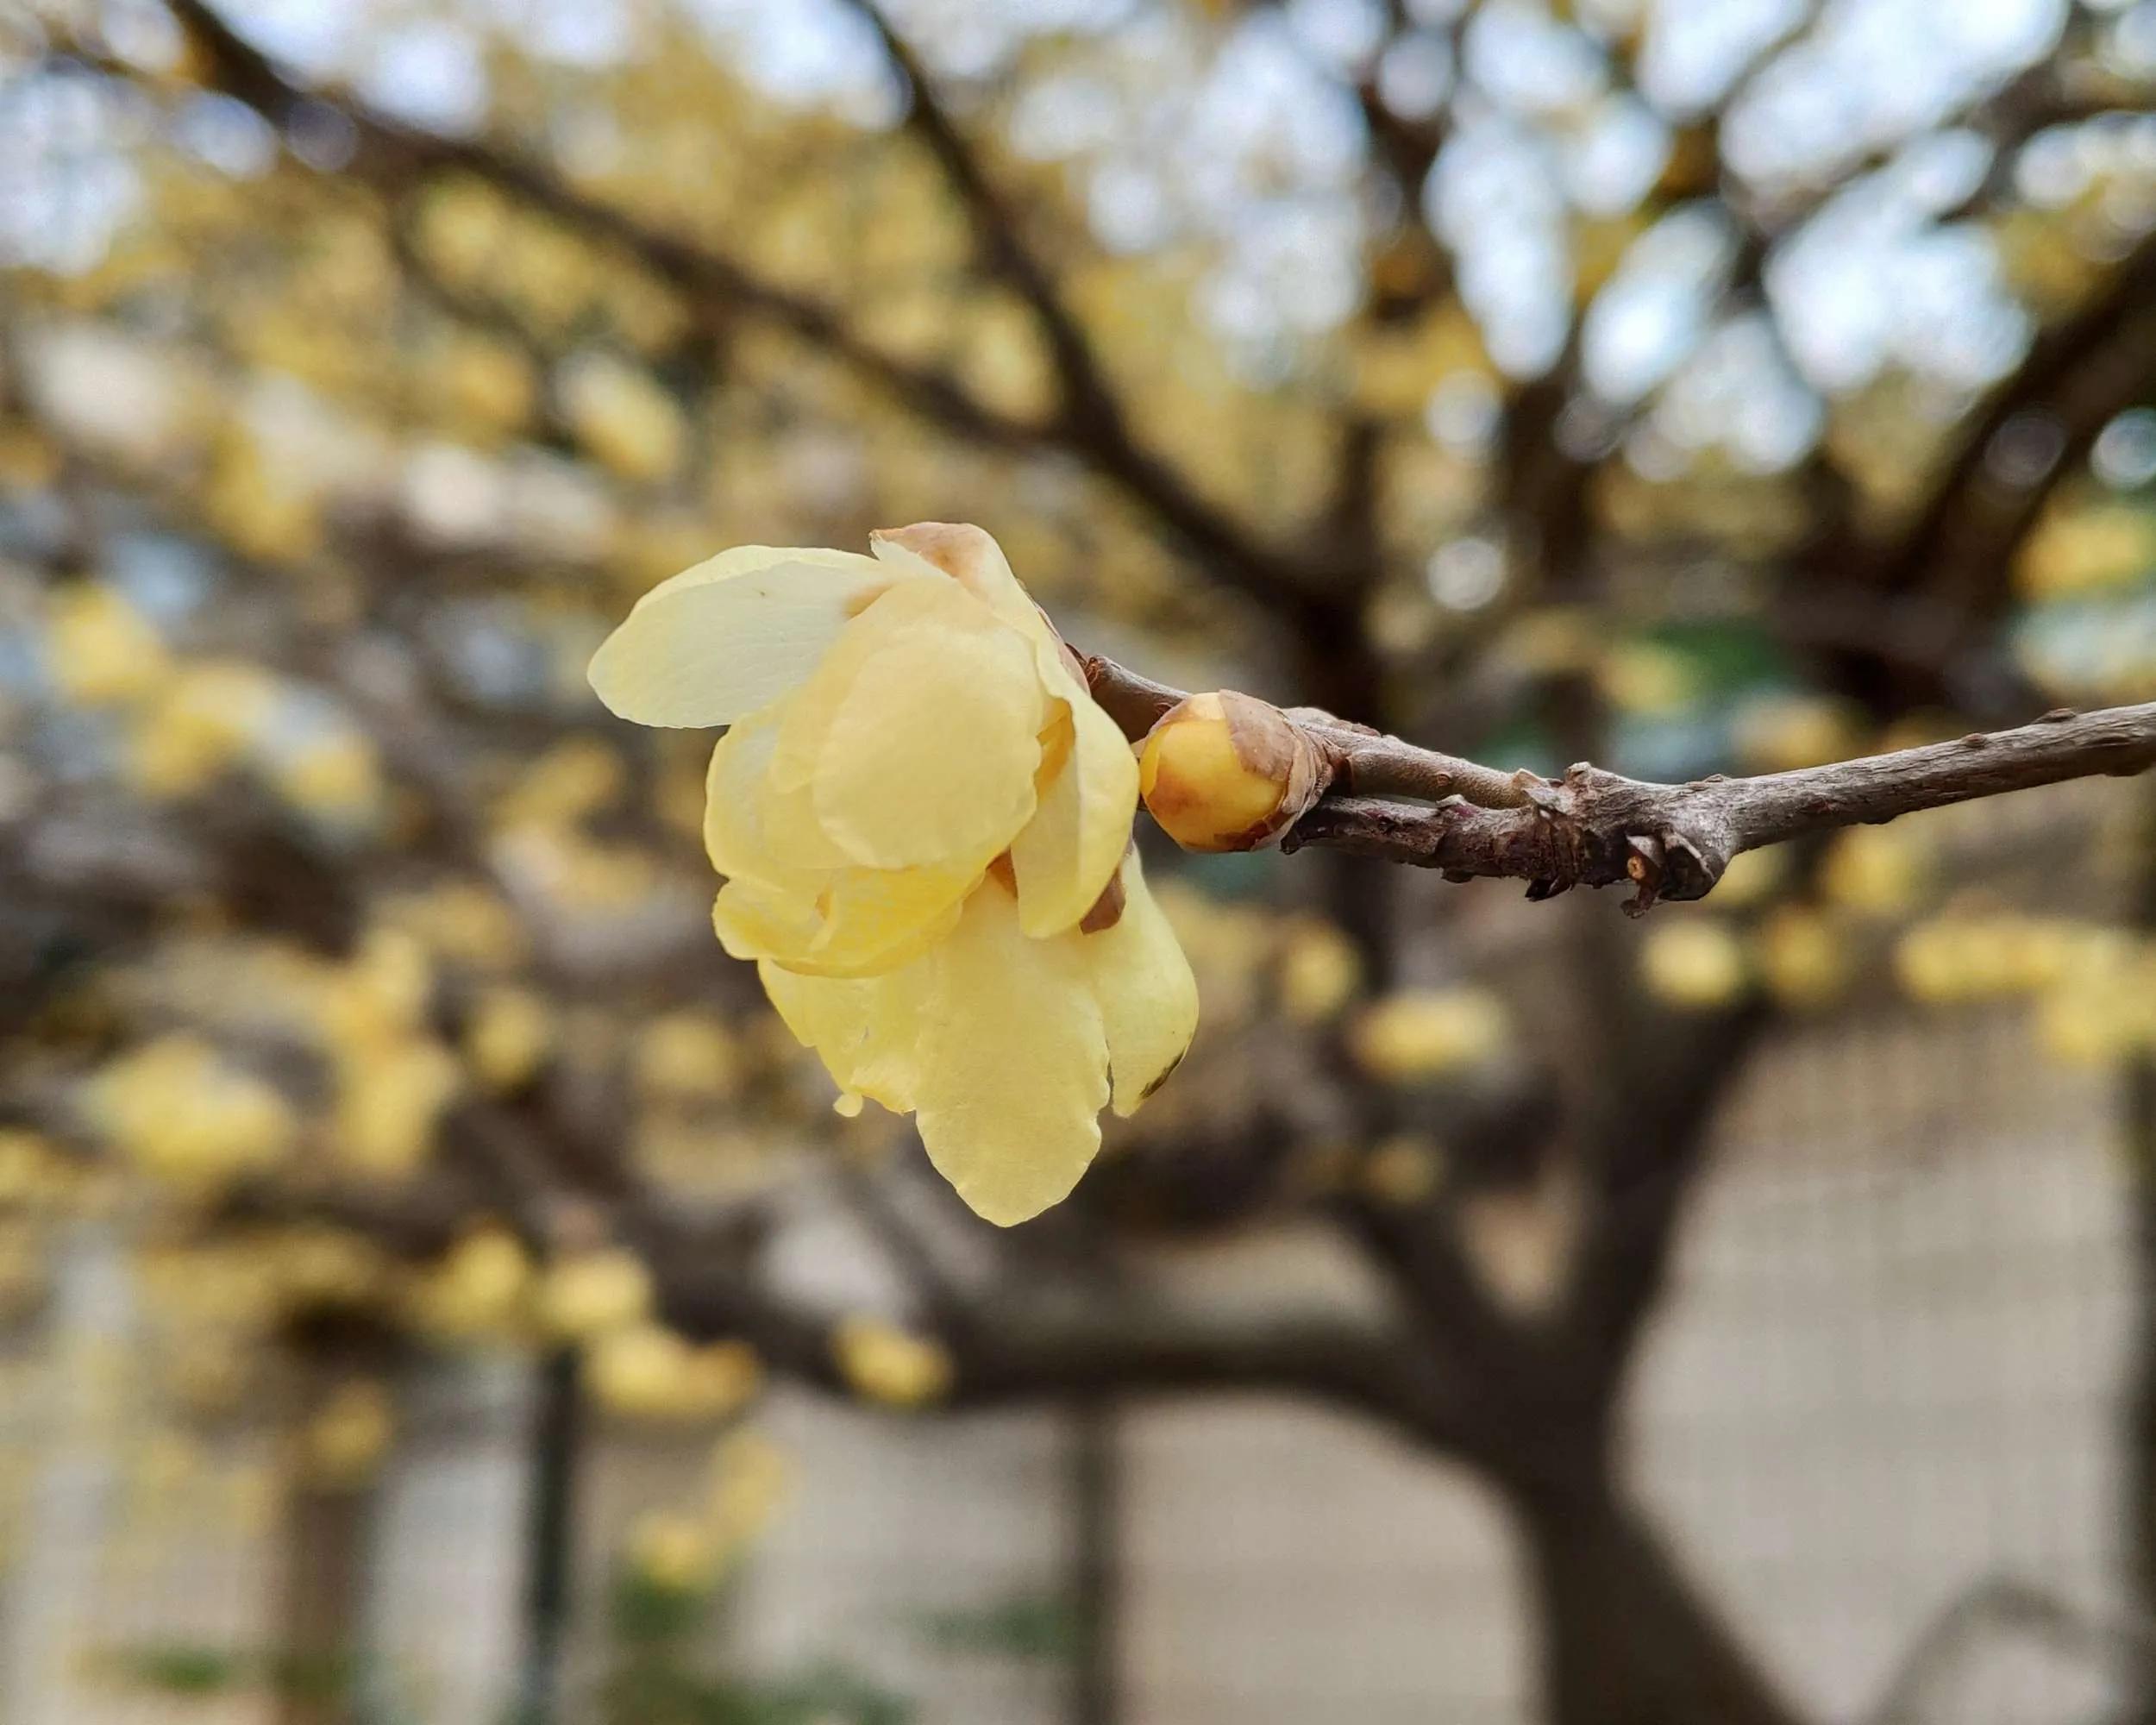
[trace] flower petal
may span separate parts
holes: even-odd
[[[819,888],[823,872],[849,865],[851,860],[823,832],[805,791],[779,788],[770,773],[780,730],[777,708],[754,714],[733,725],[716,745],[707,775],[705,829],[705,850],[715,869],[723,875],[752,876],[809,896]]]
[[[857,975],[887,969],[916,956],[954,922],[960,902],[981,878],[981,860],[901,870],[856,867],[821,832],[805,793],[776,791],[767,778],[777,725],[768,713],[756,715],[734,726],[715,748],[707,783],[705,844],[714,866],[730,880],[714,912],[715,927],[734,957],[773,959],[818,975]]]
[[[824,926],[812,901],[750,877],[735,876],[722,882],[712,912],[713,928],[727,954],[740,960],[774,958],[791,962],[806,954]]]
[[[921,1017],[917,1124],[931,1160],[975,1213],[1002,1226],[1025,1220],[1068,1195],[1099,1149],[1098,1113],[1108,1100],[1106,1045],[1100,1009],[1073,937],[1038,942],[1022,932],[1012,896],[993,881],[973,895],[957,927],[934,954],[935,989]]]
[[[949,627],[926,622],[893,631],[861,668],[824,732],[811,788],[823,830],[857,862],[886,869],[966,858],[981,865],[1009,845],[1033,812],[1043,698],[1029,644],[1007,627]]]
[[[1010,846],[1021,921],[1026,933],[1041,938],[1078,924],[1112,881],[1128,845],[1137,803],[1138,764],[1118,727],[1083,690],[1075,700],[1067,696],[1056,703],[1075,729],[1069,756],[1040,793],[1037,812]]]
[[[995,618],[982,602],[940,574],[925,568],[918,580],[895,570],[896,586],[869,601],[850,622],[815,669],[786,704],[780,715],[777,744],[771,765],[772,781],[782,789],[802,789],[812,782],[831,721],[869,662],[906,630],[917,626],[962,630],[999,628]]]
[[[886,975],[856,979],[836,979],[799,975],[768,961],[759,964],[759,975],[773,1004],[799,1041],[816,1051],[841,1090],[868,1097],[898,1113],[915,1107],[919,1071],[919,1029],[931,986],[933,961],[924,959]]]
[[[868,557],[830,550],[742,547],[677,575],[648,593],[596,652],[588,673],[592,687],[611,711],[634,722],[659,726],[696,727],[726,724],[768,705],[807,678],[855,616],[874,596],[908,576]]]
[[[987,605],[998,616],[1032,638],[1056,638],[1051,626],[1018,580],[997,542],[984,530],[968,524],[920,523],[904,528],[872,532],[869,542],[874,555],[896,571],[916,574],[936,573],[952,580]]]
[[[1114,1113],[1128,1117],[1181,1062],[1195,1032],[1199,997],[1193,973],[1169,924],[1145,884],[1138,856],[1131,850],[1123,866],[1124,906],[1112,926],[1075,937],[1101,1013],[1112,1074]]]

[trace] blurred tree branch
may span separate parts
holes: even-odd
[[[1012,417],[985,405],[945,373],[900,361],[855,333],[835,308],[765,281],[736,259],[646,224],[631,214],[580,192],[541,163],[487,143],[445,136],[405,126],[348,97],[335,97],[296,85],[203,0],[168,0],[200,51],[209,81],[282,128],[311,103],[332,106],[353,125],[359,146],[351,170],[398,194],[409,191],[413,174],[454,170],[474,175],[604,245],[617,248],[680,292],[763,319],[837,360],[911,412],[965,441],[993,449],[1062,449],[1112,486],[1194,556],[1210,576],[1275,609],[1294,612],[1310,602],[1311,585],[1302,560],[1257,541],[1131,436],[1081,334],[1031,257],[959,135],[917,83],[917,126],[929,131],[939,160],[963,191],[994,262],[1016,277],[1044,323],[1066,391],[1064,411],[1042,422]]]

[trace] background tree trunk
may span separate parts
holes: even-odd
[[[1545,1716],[1554,1725],[1802,1725],[1803,1716],[1783,1697],[1686,1578],[1640,1510],[1606,1482],[1575,1492],[1554,1493],[1519,1505],[1543,1638],[1540,1663]]]
[[[327,1485],[300,1478],[292,1482],[285,1505],[280,1596],[277,1602],[277,1659],[273,1676],[276,1696],[276,1725],[354,1725],[356,1717],[368,1525],[373,1495],[370,1489]]]

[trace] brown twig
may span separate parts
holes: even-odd
[[[1357,729],[1305,708],[1287,712],[1338,764],[1332,790],[1287,832],[1283,850],[1314,845],[1445,871],[1449,878],[1497,877],[1529,881],[1531,898],[1547,898],[1573,887],[1632,883],[1637,891],[1626,908],[1638,914],[1659,900],[1698,900],[1710,892],[1736,854],[1847,825],[1883,823],[1918,811],[2087,776],[2131,776],[2156,767],[2156,701],[2081,714],[2061,709],[2022,727],[1755,778],[1715,776],[1677,785],[1635,780],[1582,762],[1557,780],[1500,770]],[[1081,656],[1095,698],[1134,741],[1181,694],[1097,656]],[[1430,807],[1395,799],[1403,796],[1449,799]]]

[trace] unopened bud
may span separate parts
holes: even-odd
[[[1140,790],[1145,804],[1163,829],[1187,850],[1212,852],[1249,850],[1275,842],[1323,794],[1330,775],[1313,740],[1274,706],[1234,691],[1191,695],[1161,717],[1145,739],[1140,756]]]

